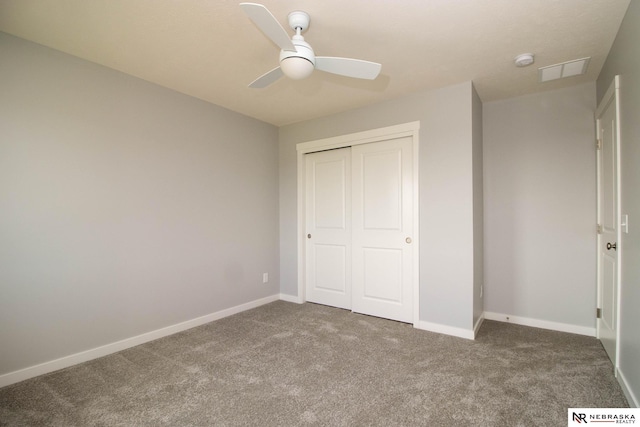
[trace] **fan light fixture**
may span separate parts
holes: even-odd
[[[298,80],[306,78],[311,75],[314,69],[314,64],[308,60],[304,58],[292,56],[282,60],[280,64],[283,73],[288,77],[295,80]]]
[[[311,46],[304,39],[302,33],[308,29],[310,21],[309,15],[302,11],[294,11],[288,14],[289,27],[296,33],[291,38],[278,21],[265,6],[254,3],[240,3],[240,7],[260,30],[276,45],[280,48],[279,66],[264,74],[252,82],[248,87],[255,88],[264,88],[278,80],[283,75],[296,80],[303,79],[309,76],[315,69],[334,74],[349,77],[372,80],[379,76],[382,64],[351,58],[316,56]]]

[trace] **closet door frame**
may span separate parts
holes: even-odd
[[[420,245],[419,220],[419,136],[420,122],[416,121],[398,125],[301,143],[296,145],[297,153],[297,235],[298,296],[297,303],[304,303],[306,299],[305,242],[306,236],[305,225],[306,215],[305,208],[306,178],[305,155],[310,153],[371,143],[404,137],[411,137],[413,148],[413,212],[414,222],[413,227],[412,258],[413,264],[412,278],[413,288],[413,326],[417,326],[419,322],[420,305],[419,290],[420,285],[419,274],[419,249]]]

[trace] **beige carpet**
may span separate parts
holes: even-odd
[[[612,373],[612,366],[599,342],[593,338],[489,321],[484,322],[476,342],[413,329],[410,325],[351,313],[343,310],[311,304],[299,305],[280,301],[112,355],[0,389],[0,426],[295,426],[304,425],[367,426],[566,426],[568,407],[628,407],[627,402]]]

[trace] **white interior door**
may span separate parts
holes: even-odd
[[[618,276],[619,272],[618,241],[619,215],[618,192],[618,165],[617,104],[614,92],[609,96],[605,96],[597,113],[597,130],[599,142],[598,159],[598,263],[598,306],[601,314],[597,320],[597,334],[615,367],[616,365],[618,298]]]
[[[312,153],[305,156],[306,183],[306,281],[306,295],[308,301],[344,308],[351,308],[351,190],[351,160],[349,147],[343,149]]]
[[[412,244],[413,234],[413,176],[412,139],[408,137],[395,139],[352,147],[352,233],[353,237],[352,280],[353,292],[352,311],[405,322],[413,322]]]

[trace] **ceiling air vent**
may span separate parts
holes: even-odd
[[[544,67],[539,68],[539,81],[542,83],[557,79],[575,76],[585,74],[590,60],[590,56],[585,58],[579,59]]]

